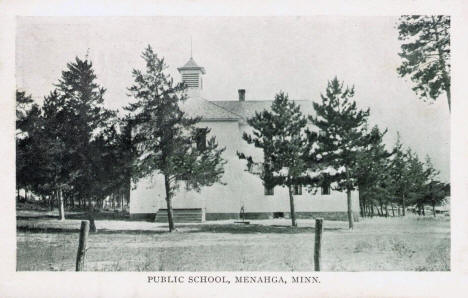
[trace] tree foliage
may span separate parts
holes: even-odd
[[[179,106],[188,99],[185,93],[186,87],[183,83],[175,83],[170,75],[166,73],[167,66],[163,58],[159,58],[149,45],[143,52],[142,57],[146,63],[146,71],[133,70],[134,83],[129,89],[131,95],[137,100],[125,108],[130,112],[134,127],[134,141],[137,147],[137,156],[136,165],[138,175],[136,179],[161,173],[164,177],[169,224],[170,232],[174,229],[171,200],[178,187],[181,179],[185,180],[187,188],[199,191],[202,186],[209,186],[219,181],[224,172],[224,161],[221,155],[225,148],[219,148],[213,136],[202,146],[194,146],[196,140],[200,134],[207,135],[210,129],[197,126],[202,119],[195,117],[189,117]]]
[[[300,106],[289,100],[288,95],[283,92],[279,92],[275,97],[270,110],[265,110],[261,112],[256,112],[254,116],[246,121],[253,129],[252,135],[244,132],[243,138],[248,144],[252,144],[256,147],[261,149],[263,153],[263,161],[254,161],[253,156],[247,156],[242,153],[238,153],[239,158],[247,160],[247,165],[251,172],[258,174],[267,188],[272,188],[275,186],[283,186],[288,188],[289,193],[292,225],[296,226],[294,207],[293,186],[300,185],[310,184],[307,173],[310,166],[305,158],[307,148],[307,118],[300,112]]]
[[[391,199],[391,185],[389,175],[389,157],[393,154],[384,147],[383,138],[388,130],[382,131],[376,126],[374,126],[368,135],[368,144],[359,152],[357,162],[356,170],[361,216],[366,216],[368,209],[380,206],[381,210],[380,210],[383,214],[383,206],[386,206]]]
[[[318,147],[316,153],[323,172],[328,178],[328,180],[334,183],[337,190],[342,190],[347,191],[349,228],[353,229],[353,216],[351,202],[351,192],[358,187],[358,163],[360,152],[364,148],[370,143],[371,139],[367,134],[366,130],[369,113],[369,109],[365,110],[359,109],[354,98],[354,87],[344,87],[342,82],[335,78],[328,82],[325,94],[321,94],[321,102],[314,102],[313,104],[316,116],[309,116],[310,121],[319,129],[318,142]]]
[[[401,77],[409,76],[414,84],[413,90],[423,99],[436,100],[445,91],[448,101],[449,111],[451,107],[450,78],[450,17],[441,15],[424,16],[414,15],[405,15],[400,17],[398,24],[399,39],[402,43],[399,55],[402,59],[402,63],[397,70]]]
[[[27,92],[16,90],[16,136],[15,140],[16,148],[16,186],[18,190],[21,188],[35,191],[39,190],[37,186],[41,183],[41,176],[42,160],[36,156],[40,148],[40,132],[42,123],[41,118],[41,111],[39,105],[33,102],[32,96],[25,93]],[[35,171],[31,171],[31,168],[38,169]]]

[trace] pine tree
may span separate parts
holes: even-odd
[[[276,95],[271,107],[271,111],[265,110],[261,112],[256,112],[254,116],[246,121],[254,129],[252,134],[244,133],[243,138],[248,144],[252,144],[263,151],[263,161],[254,161],[253,158],[242,153],[238,153],[239,158],[247,160],[248,169],[260,176],[266,188],[271,188],[277,186],[287,187],[289,195],[292,226],[297,226],[294,205],[293,187],[297,185],[303,185],[310,182],[307,178],[308,165],[305,159],[307,152],[307,118],[300,112],[300,107],[289,99],[287,94],[281,92]]]
[[[446,93],[449,110],[451,109],[450,74],[450,17],[441,15],[423,16],[414,15],[412,16],[405,15],[399,18],[398,26],[399,38],[402,42],[400,56],[403,60],[401,65],[397,70],[400,77],[409,76],[415,84],[413,89],[421,98],[435,100],[444,92]]]
[[[449,185],[438,180],[439,171],[435,169],[429,156],[427,156],[424,165],[424,173],[426,181],[424,187],[424,202],[428,204],[432,207],[433,215],[436,218],[436,211],[435,207],[444,203],[447,195],[447,189]]]
[[[383,204],[387,207],[391,197],[388,180],[389,179],[388,175],[389,159],[392,153],[387,151],[383,142],[383,138],[387,131],[385,129],[382,133],[377,126],[374,126],[368,135],[369,141],[366,147],[365,147],[359,152],[356,169],[357,181],[359,192],[359,197],[361,216],[366,216],[366,209],[374,208],[374,202],[379,203],[382,211]]]
[[[427,179],[427,173],[424,169],[424,164],[419,159],[416,153],[412,152],[411,148],[404,149],[401,143],[399,133],[393,149],[394,154],[391,159],[389,171],[391,186],[394,197],[398,198],[398,202],[402,207],[402,215],[405,216],[407,207],[415,204],[420,213],[424,212],[425,196],[425,191],[424,187]]]
[[[391,160],[390,169],[390,174],[393,193],[396,198],[398,198],[397,202],[402,206],[402,215],[405,216],[406,214],[406,210],[408,197],[408,181],[406,180],[408,168],[407,167],[407,162],[408,158],[401,142],[399,132],[397,135],[397,140],[393,148],[394,155]]]
[[[219,181],[224,172],[224,162],[221,155],[225,148],[219,148],[213,136],[205,143],[200,142],[195,146],[196,141],[205,140],[202,136],[206,136],[210,132],[208,128],[200,128],[196,126],[202,119],[189,117],[180,108],[180,104],[186,100],[185,90],[186,86],[182,83],[175,84],[170,75],[166,73],[167,67],[164,60],[159,58],[149,45],[143,52],[142,57],[146,63],[146,71],[133,70],[134,84],[128,89],[136,101],[125,108],[131,113],[134,129],[133,141],[137,149],[136,171],[135,180],[156,174],[161,174],[164,178],[169,227],[169,231],[174,231],[172,204],[173,195],[178,188],[180,179],[186,180],[186,189],[199,191],[204,186],[209,186]]]
[[[342,83],[335,77],[333,80],[329,81],[326,90],[325,95],[321,95],[321,103],[314,102],[313,105],[317,116],[309,116],[310,121],[319,129],[319,133],[318,138],[319,148],[316,153],[319,158],[323,174],[329,176],[330,181],[335,182],[337,190],[345,190],[347,194],[347,200],[349,228],[353,230],[354,222],[352,207],[351,193],[357,186],[357,163],[360,151],[368,145],[370,141],[366,133],[367,119],[369,115],[369,110],[360,110],[353,99],[354,93],[354,87],[348,87],[344,88]]]
[[[43,114],[43,129],[41,133],[41,144],[39,152],[41,152],[45,161],[44,171],[47,178],[47,185],[43,186],[48,189],[49,195],[58,201],[59,215],[60,220],[64,220],[65,216],[63,191],[72,188],[71,174],[73,169],[71,167],[71,160],[73,153],[73,148],[66,145],[71,143],[70,138],[72,137],[71,124],[69,120],[71,111],[65,108],[65,98],[55,90],[45,97],[42,108]]]
[[[81,200],[83,198],[88,201],[91,224],[91,231],[95,230],[93,211],[93,201],[103,199],[101,190],[103,186],[98,176],[99,170],[105,167],[103,156],[106,152],[106,148],[99,143],[99,136],[115,123],[115,112],[104,108],[104,99],[105,89],[96,82],[97,77],[94,71],[92,63],[87,58],[83,60],[77,57],[74,62],[70,62],[56,85],[56,98],[60,101],[56,109],[63,118],[60,125],[65,132],[61,140],[66,148],[68,155],[66,159],[68,171],[68,188],[73,189],[73,193]],[[63,190],[59,189],[57,194],[63,203]]]
[[[424,196],[426,179],[427,179],[426,173],[424,170],[424,164],[420,160],[417,154],[408,148],[406,153],[407,159],[407,170],[403,173],[405,173],[403,185],[406,186],[405,189],[407,192],[407,196],[409,199],[409,203],[416,206],[419,214],[425,215],[425,198]]]
[[[27,95],[26,92],[17,90],[16,93],[16,135],[15,139],[16,149],[16,188],[19,195],[19,189],[24,189],[28,192],[31,190],[38,191],[42,182],[42,161],[38,147],[40,144],[40,137],[42,118],[41,111],[38,105],[34,103],[31,95]]]

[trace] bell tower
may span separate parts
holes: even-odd
[[[198,94],[203,88],[203,84],[202,75],[206,74],[204,67],[199,67],[195,61],[192,56],[188,61],[183,67],[179,67],[178,70],[182,77],[182,81],[188,86],[188,94]]]

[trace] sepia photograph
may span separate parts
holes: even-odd
[[[102,16],[16,16],[15,35],[16,125],[15,135],[16,167],[16,271],[179,272],[298,272],[451,271],[451,153],[451,16],[442,14],[412,14],[395,16]],[[240,282],[266,282],[258,279]]]

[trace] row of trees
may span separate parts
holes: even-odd
[[[199,135],[209,133],[209,129],[199,126],[200,118],[189,117],[179,108],[186,99],[185,84],[175,83],[166,70],[168,65],[148,46],[142,55],[146,65],[144,70],[133,70],[134,82],[128,89],[133,101],[124,108],[128,113],[123,117],[118,117],[116,112],[103,107],[105,89],[98,84],[90,60],[77,58],[69,64],[51,93],[45,97],[42,106],[35,104],[30,95],[17,91],[17,188],[27,190],[52,202],[58,202],[61,220],[65,218],[65,205],[87,208],[92,219],[94,205],[100,205],[106,197],[129,199],[130,181],[158,174],[164,181],[170,232],[174,229],[171,202],[182,177],[188,188],[199,191],[201,187],[219,182],[224,172],[223,148],[219,148],[214,137],[210,138],[205,146],[194,146]],[[386,150],[382,140],[386,132],[368,125],[369,110],[359,110],[354,99],[354,88],[345,87],[336,77],[329,82],[320,102],[314,102],[315,115],[303,115],[298,105],[288,99],[287,94],[281,92],[276,96],[271,109],[256,113],[247,123],[254,128],[253,134],[243,134],[244,141],[263,150],[263,160],[258,161],[239,152],[239,158],[247,160],[248,170],[261,176],[267,188],[278,185],[289,188],[292,225],[296,225],[293,189],[294,185],[307,185],[311,191],[324,184],[332,185],[334,189],[347,193],[349,227],[353,229],[352,191],[359,189],[362,216],[388,213],[388,206],[400,206],[404,215],[407,206],[416,205],[420,208],[428,203],[434,206],[440,203],[446,186],[435,179],[437,174],[429,160],[423,164],[410,149],[404,150],[399,141],[391,151]]]
[[[238,157],[247,161],[247,170],[260,176],[266,187],[282,186],[288,188],[289,192],[291,221],[293,226],[297,225],[295,216],[293,188],[297,185],[306,185],[311,192],[324,185],[332,185],[335,190],[346,192],[347,198],[349,229],[353,228],[353,210],[351,196],[353,190],[359,190],[359,197],[361,216],[388,215],[388,207],[398,206],[404,216],[407,207],[415,205],[422,211],[425,205],[432,205],[435,216],[435,206],[441,204],[447,194],[448,185],[437,180],[437,173],[428,157],[424,164],[419,160],[417,155],[409,149],[404,150],[399,139],[392,150],[387,150],[382,140],[387,130],[382,131],[376,126],[369,128],[368,119],[370,111],[359,109],[354,98],[354,87],[346,87],[336,77],[328,83],[325,93],[321,95],[321,102],[313,102],[315,115],[303,115],[298,105],[288,99],[288,95],[282,92],[277,94],[270,110],[259,112],[246,122],[254,129],[252,134],[244,133],[243,138],[247,143],[252,144],[263,151],[263,160],[257,160],[239,151]]]
[[[52,203],[58,202],[60,218],[65,220],[65,205],[88,208],[91,221],[91,230],[95,230],[93,212],[95,206],[102,206],[102,202],[109,197],[128,201],[131,181],[158,174],[162,175],[165,187],[170,231],[174,229],[171,200],[179,185],[179,177],[187,180],[187,187],[196,190],[219,181],[224,171],[224,160],[220,157],[225,148],[219,148],[214,138],[209,139],[206,146],[192,146],[200,133],[207,134],[210,130],[196,126],[201,119],[188,117],[180,108],[180,104],[186,100],[185,84],[175,82],[165,71],[167,67],[163,59],[158,58],[150,46],[141,54],[146,63],[145,71],[133,70],[134,84],[127,89],[135,100],[126,107],[127,115],[119,118],[116,112],[103,107],[105,89],[96,82],[96,76],[89,60],[77,58],[69,64],[51,93],[45,97],[42,107],[35,103],[25,92],[17,91],[16,171],[18,192],[23,189]]]
[[[55,87],[45,99],[41,107],[34,103],[31,97],[17,90],[17,137],[16,145],[17,159],[16,163],[17,189],[23,189],[49,201],[52,205],[54,201],[58,202],[60,218],[65,219],[65,205],[72,207],[76,206],[84,208],[89,207],[92,215],[92,206],[101,204],[106,197],[110,196],[128,200],[130,181],[134,156],[131,143],[131,122],[117,117],[116,112],[105,108],[103,104],[105,89],[96,83],[96,77],[90,61],[76,58],[74,62],[69,63]]]

